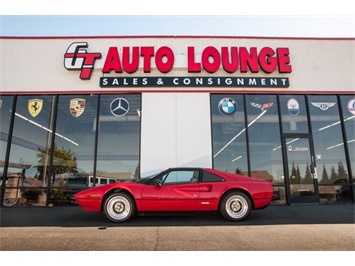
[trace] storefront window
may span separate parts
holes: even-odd
[[[347,96],[341,96],[342,109],[344,125],[345,126],[347,141],[347,146],[351,164],[350,167],[351,167],[353,186],[353,193],[355,193],[354,191],[355,175],[355,95],[351,95]],[[348,194],[344,193],[345,197],[350,197],[351,199],[351,189]]]
[[[241,174],[248,175],[247,151],[246,146],[246,129],[245,122],[244,103],[242,95],[211,95],[211,105],[212,127],[213,162],[214,168],[230,172],[235,172]]]
[[[4,186],[8,186],[14,181],[8,178],[5,174],[4,168],[5,164],[6,154],[9,135],[9,130],[11,118],[12,111],[12,107],[14,96],[0,96],[0,184],[2,189]],[[10,198],[11,191],[5,191],[6,193],[5,197],[6,205],[11,205]],[[2,197],[3,190],[0,194]],[[13,199],[16,200],[16,197]],[[11,179],[11,174],[10,177]]]
[[[73,194],[89,186],[88,180],[89,176],[93,176],[94,157],[95,147],[96,120],[98,95],[71,95],[69,96],[59,96],[56,128],[53,158],[51,184],[52,187],[51,192],[50,202],[54,204],[59,203],[69,203],[74,202]]]
[[[309,133],[308,124],[305,96],[301,95],[281,95],[280,98],[280,105],[282,124],[283,133]]]
[[[50,160],[50,150],[53,128],[53,124],[54,102],[55,96],[31,95],[33,96],[18,96],[17,101],[12,139],[8,172],[9,179],[7,187],[9,192],[15,192],[10,194],[19,198],[16,204],[27,205],[39,205],[41,206],[46,204],[46,193],[42,188],[48,186],[48,175]]]
[[[349,182],[349,178],[345,156],[343,137],[339,112],[339,106],[336,96],[309,96],[308,99],[315,152],[317,168],[317,173],[319,185],[319,192],[321,203],[332,202],[342,200],[346,200],[339,195],[343,182]]]
[[[279,122],[278,109],[276,96],[270,95],[248,95],[246,98],[248,119],[247,123],[248,129],[250,158],[251,176],[267,180],[272,181],[274,185],[284,185],[284,180],[282,158],[281,140]]]
[[[97,165],[96,177],[109,177],[117,179],[127,179],[139,177],[139,157],[141,102],[141,96],[130,94],[128,95],[102,95],[100,99],[100,111],[98,129],[99,134],[98,139]]]
[[[8,136],[11,117],[13,100],[14,96],[1,96],[0,94],[0,175],[2,178],[4,170],[4,165],[6,154],[8,140],[9,134]]]
[[[347,139],[347,144],[349,152],[351,165],[352,172],[353,176],[353,180],[355,180],[355,95],[351,95],[353,96],[341,96],[343,119],[345,127]]]

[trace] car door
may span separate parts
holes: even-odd
[[[160,176],[154,180],[154,183],[146,185],[143,189],[141,198],[142,202],[142,211],[191,211],[195,210],[197,199],[198,201],[200,191],[198,181],[200,173],[200,170],[196,169],[186,169],[180,170],[170,170]]]

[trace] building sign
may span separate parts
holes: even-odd
[[[237,77],[100,77],[100,87],[157,87],[161,86],[168,87],[235,87],[289,87],[289,82],[288,78],[265,78]]]
[[[222,68],[228,76],[187,76],[172,77],[163,75],[170,72],[174,69],[175,57],[174,51],[169,46],[164,46],[156,48],[152,46],[140,46],[129,47],[126,46],[122,47],[109,47],[102,69],[102,74],[117,74],[120,76],[112,77],[100,77],[100,87],[128,87],[141,86],[154,87],[158,86],[171,87],[185,86],[192,87],[217,87],[221,86],[226,87],[289,87],[289,81],[287,77],[245,77],[239,75],[245,73],[251,73],[256,74],[261,72],[269,74],[277,73],[282,74],[292,73],[292,67],[290,63],[289,49],[284,47],[274,49],[270,47],[263,47],[259,49],[256,47],[228,47],[224,46],[219,49],[213,46],[208,46],[203,49],[201,55],[197,55],[193,46],[186,47],[186,68],[188,73],[192,74],[205,72],[213,74]],[[74,42],[68,48],[64,56],[64,67],[68,70],[75,70],[80,71],[79,77],[84,80],[90,80],[96,61],[102,58],[101,52],[88,52],[89,43],[85,42]],[[145,77],[124,77],[120,75],[123,73],[131,74],[137,72],[140,66],[145,74]],[[154,62],[155,67],[163,76],[149,76],[153,69],[152,62]],[[238,73],[238,76],[231,75]]]

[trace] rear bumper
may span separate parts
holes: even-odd
[[[269,198],[267,199],[254,199],[254,209],[260,209],[265,208],[270,205],[271,201],[271,199]]]

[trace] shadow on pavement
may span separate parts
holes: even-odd
[[[118,224],[108,221],[103,213],[89,212],[83,211],[81,207],[75,206],[65,207],[61,206],[53,207],[6,207],[0,208],[1,223],[1,227],[36,227],[40,226],[47,227],[53,226],[60,227],[129,227],[133,226],[137,227],[158,226],[225,226],[266,225],[289,224],[355,224],[355,204],[343,204],[325,205],[311,204],[309,205],[275,206],[270,206],[265,209],[252,211],[249,217],[244,221],[236,223],[224,220],[220,215],[208,213],[185,215],[145,216],[138,216],[127,222]]]

